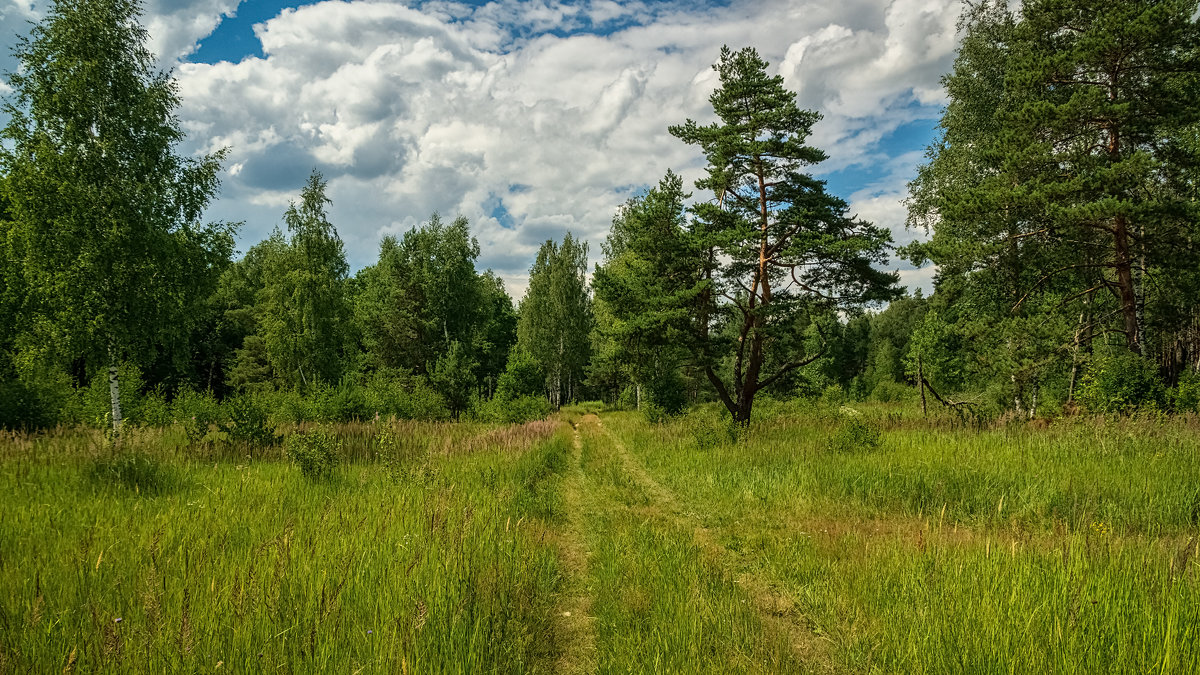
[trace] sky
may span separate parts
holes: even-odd
[[[495,269],[518,300],[527,285],[528,269],[540,243],[570,231],[589,242],[594,264],[616,208],[673,169],[690,183],[703,174],[703,155],[666,133],[668,125],[714,119],[707,99],[718,83],[712,68],[722,46],[754,46],[805,106],[823,114],[809,141],[830,156],[812,171],[860,217],[888,227],[901,245],[924,235],[904,229],[906,185],[924,158],[946,99],[939,79],[953,65],[961,0],[751,0],[655,2],[613,0],[452,2],[441,0],[290,0],[145,0],[143,21],[161,68],[172,70],[182,98],[179,118],[188,138],[180,151],[195,154],[228,148],[220,194],[207,213],[208,220],[241,221],[237,242],[242,253],[281,224],[284,211],[314,168],[329,181],[330,219],[343,239],[352,270],[374,263],[382,236],[402,234],[438,212],[445,218],[466,215],[482,248],[478,267]],[[0,0],[3,73],[13,70],[12,46],[50,6],[46,0]],[[893,261],[905,286],[930,290],[933,271]]]

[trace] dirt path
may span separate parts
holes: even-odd
[[[593,599],[589,589],[588,552],[584,536],[585,527],[584,522],[587,497],[582,485],[581,453],[582,447],[579,430],[576,424],[570,470],[565,476],[563,488],[567,525],[558,538],[561,557],[569,577],[567,591],[556,618],[562,649],[555,672],[576,674],[593,673],[598,670],[595,621],[591,614]]]
[[[713,531],[703,526],[670,489],[658,482],[615,434],[608,430],[596,415],[587,415],[579,425],[595,426],[597,434],[602,435],[621,464],[621,468],[652,502],[649,511],[685,531],[691,531],[694,542],[710,559],[735,572],[735,579],[755,608],[765,629],[772,634],[784,638],[799,658],[810,668],[810,672],[834,672],[827,642],[814,634],[807,619],[798,609],[789,594],[778,589],[778,585],[759,575],[739,570],[739,556],[722,546]],[[579,427],[575,430],[577,448],[579,443]]]

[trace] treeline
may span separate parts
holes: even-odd
[[[820,114],[805,109],[753,49],[721,50],[710,125],[688,120],[668,132],[702,152],[708,164],[694,196],[675,172],[619,208],[589,285],[586,244],[568,235],[539,249],[524,298],[515,307],[498,276],[476,266],[481,252],[466,220],[439,218],[381,243],[376,263],[351,275],[320,176],[315,171],[270,237],[234,260],[232,224],[201,222],[214,194],[223,153],[181,158],[176,89],[168,75],[153,73],[136,1],[59,2],[18,48],[2,148],[3,195],[0,347],[0,424],[13,428],[77,422],[118,425],[124,415],[145,423],[268,414],[281,420],[401,417],[529,419],[572,400],[599,399],[663,415],[700,401],[718,401],[738,423],[750,421],[758,396],[908,400],[980,413],[1053,414],[1074,410],[1195,409],[1200,393],[1200,267],[1197,188],[1200,146],[1200,38],[1196,2],[1029,0],[1014,14],[1002,1],[968,4],[940,133],[910,190],[909,226],[927,229],[930,239],[898,250],[911,261],[938,265],[933,295],[903,295],[896,275],[878,269],[897,251],[887,230],[859,219],[809,171],[827,155],[806,142]]]

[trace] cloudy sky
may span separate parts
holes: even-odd
[[[529,265],[540,243],[569,231],[589,240],[594,261],[617,206],[673,168],[691,182],[701,174],[703,157],[665,132],[669,124],[712,119],[707,99],[717,82],[711,67],[722,45],[756,47],[806,106],[824,114],[810,141],[831,156],[815,172],[862,217],[891,228],[898,243],[909,241],[901,200],[932,136],[944,101],[938,78],[952,65],[960,0],[732,0],[728,2],[622,2],[618,0],[450,2],[438,0],[332,0],[298,3],[294,0],[146,0],[144,21],[162,66],[173,70],[184,98],[180,116],[189,137],[187,153],[230,148],[220,199],[209,209],[212,220],[244,221],[238,240],[242,251],[269,234],[313,167],[330,180],[331,214],[354,269],[373,263],[382,235],[402,233],[437,213],[468,216],[482,248],[481,265],[501,273],[514,297],[523,294]],[[0,29],[9,48],[49,6],[45,0],[0,0]],[[907,285],[929,287],[930,271],[897,267]],[[0,64],[7,73],[15,65],[5,49]]]

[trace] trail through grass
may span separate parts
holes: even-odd
[[[90,434],[67,431],[0,440],[0,672],[243,672],[476,673],[989,673],[1200,672],[1200,436],[1189,420],[1068,420],[1043,429],[1020,426],[972,429],[891,409],[786,408],[733,435],[706,409],[654,426],[636,414],[567,409],[554,421],[508,426],[409,423],[329,427],[340,453],[329,477],[309,480],[274,447],[191,445],[173,430],[130,434],[131,452],[113,454]]]

